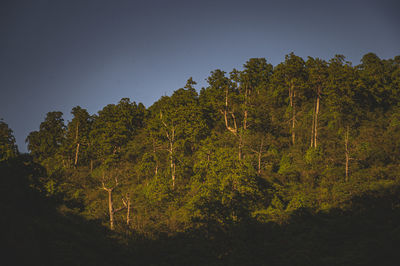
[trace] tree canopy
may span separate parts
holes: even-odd
[[[264,58],[250,58],[240,70],[234,69],[228,73],[219,69],[211,71],[206,87],[196,90],[196,82],[191,78],[170,96],[163,96],[148,108],[127,98],[106,106],[95,115],[78,106],[72,109],[72,120],[64,124],[61,112],[49,112],[37,131],[31,132],[27,138],[28,148],[34,162],[44,167],[46,173],[37,180],[37,187],[60,199],[88,219],[98,220],[115,231],[130,234],[141,234],[152,239],[165,233],[169,236],[192,230],[204,230],[211,240],[213,232],[242,225],[288,225],[303,215],[323,215],[332,211],[346,212],[353,208],[356,201],[384,189],[396,187],[400,182],[400,57],[385,60],[372,53],[364,55],[359,65],[354,66],[341,55],[335,55],[331,60],[309,57],[306,60],[290,52],[282,63],[273,66]],[[17,155],[15,140],[6,123],[0,121],[0,160],[6,160]]]

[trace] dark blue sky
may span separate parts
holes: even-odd
[[[250,57],[265,57],[273,66],[283,61],[285,55],[293,51],[297,55],[304,57],[310,56],[328,59],[337,54],[343,54],[356,65],[365,53],[372,52],[385,59],[400,55],[400,0],[302,1],[298,0],[262,1],[189,1],[148,0],[144,1],[111,0],[75,1],[37,0],[33,1],[3,0],[0,5],[0,115],[14,131],[20,151],[26,151],[25,139],[28,133],[38,128],[48,111],[62,111],[66,121],[71,119],[70,110],[77,104],[94,114],[107,104],[116,103],[124,96],[149,106],[161,96],[168,95],[185,84],[190,75],[198,82],[198,89],[206,85],[205,81],[210,71],[219,68],[229,72],[234,68],[240,68]]]

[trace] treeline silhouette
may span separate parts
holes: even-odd
[[[341,54],[327,61],[310,57],[306,60],[291,53],[285,57],[285,61],[274,67],[263,58],[253,58],[245,63],[242,70],[233,70],[228,74],[221,70],[213,70],[207,80],[209,85],[197,92],[192,78],[170,96],[164,96],[148,108],[124,98],[117,104],[109,104],[93,116],[79,106],[72,108],[72,120],[64,123],[61,112],[49,112],[37,131],[31,132],[27,138],[29,154],[19,155],[11,130],[1,121],[1,166],[3,194],[7,198],[2,203],[5,236],[9,247],[27,255],[15,258],[47,265],[87,264],[107,265],[397,265],[400,242],[400,56],[384,61],[372,53],[364,55],[360,65],[352,66]]]

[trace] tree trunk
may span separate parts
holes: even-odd
[[[172,129],[172,136],[170,142],[170,162],[171,172],[172,184],[173,190],[175,187],[175,162],[173,156],[174,156],[173,151],[174,132],[174,129]]]
[[[170,167],[172,183],[172,187],[174,190],[175,186],[175,174],[176,168],[174,158],[174,148],[175,130],[173,124],[170,130],[168,126],[163,120],[162,118],[162,114],[160,111],[160,117],[161,121],[165,128],[165,130],[166,136],[169,142],[169,149],[168,149],[170,156]]]
[[[77,143],[76,149],[75,160],[74,164],[75,168],[77,167],[78,159],[78,155],[79,151],[80,143]]]
[[[171,156],[171,170],[172,186],[174,190],[175,187],[175,163],[174,163],[172,155]]]
[[[229,126],[228,116],[228,88],[226,88],[225,93],[225,104],[224,111],[220,110],[224,117],[225,125],[228,131],[230,131],[234,136],[238,138],[238,159],[241,160],[242,158],[243,138],[243,130],[240,131],[242,132],[238,132],[238,126],[237,128],[236,118],[233,112],[229,112],[231,114],[233,122],[233,127]],[[243,125],[243,129],[247,129],[247,110],[245,107]],[[245,96],[245,101],[247,101],[247,96]]]
[[[314,127],[315,125],[314,132],[314,148],[318,147],[317,146],[317,142],[318,126],[318,117],[319,111],[320,99],[319,90],[318,92],[316,102],[315,120]]]
[[[228,130],[233,134],[236,136],[237,136],[237,126],[235,116],[232,111],[231,114],[234,124],[234,128],[233,128],[229,126],[228,117],[228,89],[226,89],[225,92],[225,106],[224,111],[219,110],[221,111],[224,116],[225,125]]]
[[[171,140],[170,143],[170,147],[169,151],[170,155],[170,168],[171,174],[172,184],[173,190],[175,187],[175,164],[173,156],[173,144]]]
[[[295,96],[294,87],[292,90],[292,98],[291,102],[292,106],[292,144],[295,145],[295,113],[296,115],[295,108],[295,104],[294,99],[295,101]]]
[[[260,148],[258,154],[258,173],[260,176],[261,172],[261,159],[262,153],[263,139],[262,139],[260,144]]]
[[[245,131],[247,128],[247,122],[248,112],[247,108],[248,96],[249,91],[246,87],[245,94],[244,112],[243,128]]]
[[[76,147],[76,151],[74,164],[74,168],[78,167],[77,166],[78,159],[79,147],[80,143],[79,145],[79,121],[77,121],[76,128],[75,141],[77,145]]]
[[[239,152],[238,157],[239,155],[239,160],[241,160],[243,156],[243,146],[244,148],[243,136],[245,133],[245,132],[247,129],[248,109],[247,111],[248,100],[249,94],[250,92],[248,88],[246,88],[245,91],[244,111],[243,125],[243,129],[239,131]],[[235,125],[235,129],[236,127],[237,129],[235,120],[234,119]]]
[[[115,229],[114,224],[114,213],[113,204],[112,193],[112,189],[107,189],[108,195],[108,201],[109,213],[110,225],[110,229],[113,230]]]
[[[314,102],[313,114],[311,115],[313,115],[312,122],[311,140],[310,145],[311,149],[314,145],[314,135],[315,119],[315,113],[316,103]]]
[[[349,149],[348,145],[349,139],[349,127],[347,127],[347,130],[345,134],[345,155],[346,159],[345,164],[345,181],[348,182],[349,180],[349,162],[350,158],[349,153]]]
[[[126,208],[127,208],[126,219],[126,223],[129,227],[130,221],[130,211],[131,203],[129,193],[127,196]]]
[[[155,161],[155,175],[157,175],[158,171],[158,163],[156,151],[156,147],[154,139],[153,140],[153,150]]]
[[[239,162],[242,158],[242,134],[240,134],[239,137],[238,152],[238,156]]]

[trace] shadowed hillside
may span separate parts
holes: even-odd
[[[73,108],[71,121],[64,122],[62,112],[49,112],[37,130],[27,136],[29,155],[19,155],[12,132],[5,122],[0,121],[0,153],[4,234],[10,248],[26,255],[14,259],[39,262],[39,264],[172,265],[395,265],[399,246],[400,124],[400,57],[384,60],[371,53],[364,55],[360,65],[353,66],[340,54],[327,61],[310,57],[305,60],[291,52],[278,66],[273,66],[263,58],[252,58],[244,64],[242,70],[233,69],[230,73],[217,69],[211,72],[207,80],[208,86],[197,91],[193,78],[170,96],[163,96],[149,108],[125,98],[93,114],[78,106]]]
[[[166,236],[155,239],[148,239],[139,236],[129,237],[119,234],[112,234],[108,229],[93,221],[89,222],[64,205],[60,205],[53,199],[46,198],[37,191],[29,187],[29,178],[33,178],[44,169],[28,160],[20,158],[1,163],[3,199],[1,206],[4,214],[2,218],[2,235],[7,247],[6,252],[15,265],[203,265],[396,265],[400,257],[398,251],[400,244],[400,188],[398,184],[368,192],[352,198],[345,209],[332,209],[328,211],[316,213],[307,209],[298,209],[285,224],[251,222],[222,227],[216,225],[186,231],[170,237]]]

